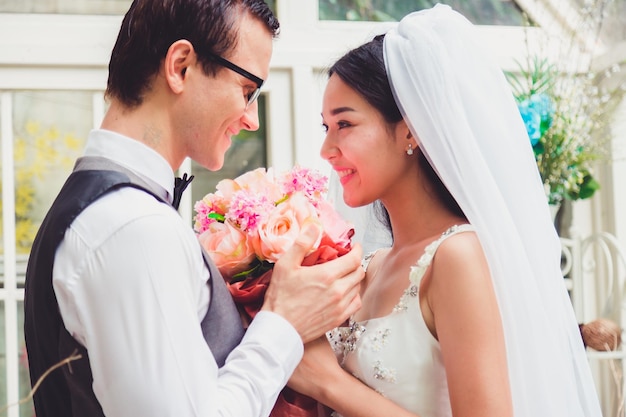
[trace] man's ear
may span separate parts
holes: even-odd
[[[197,58],[192,44],[184,38],[173,43],[169,47],[163,63],[165,78],[169,86],[174,93],[180,93],[183,88],[184,81],[188,67],[195,63]]]

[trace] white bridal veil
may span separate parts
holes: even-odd
[[[475,228],[488,260],[503,319],[515,413],[516,417],[592,417],[601,415],[593,381],[570,300],[566,291],[560,269],[560,242],[552,224],[548,206],[526,131],[507,82],[500,68],[484,49],[474,27],[462,16],[447,6],[438,5],[431,9],[410,14],[385,36],[384,51],[387,71],[396,100],[404,117],[426,156]]]

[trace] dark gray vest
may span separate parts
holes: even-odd
[[[33,386],[42,374],[55,364],[75,353],[81,354],[82,358],[58,369],[49,374],[34,395],[35,410],[38,417],[92,417],[103,416],[102,409],[92,390],[92,377],[87,350],[66,331],[61,318],[52,284],[52,271],[56,249],[62,240],[66,230],[83,209],[108,192],[124,187],[134,187],[149,193],[162,203],[169,204],[155,192],[156,188],[143,180],[130,171],[106,159],[89,157],[80,159],[55,200],[44,220],[34,241],[27,267],[24,298],[25,320],[24,326],[31,382]],[[207,314],[201,323],[202,332],[219,366],[223,365],[228,354],[240,342],[244,332],[239,315],[221,275],[203,249],[203,256],[212,276],[209,282],[211,297]]]

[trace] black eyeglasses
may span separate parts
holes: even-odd
[[[218,55],[212,53],[208,53],[209,57],[219,64],[239,74],[253,82],[257,85],[257,88],[252,92],[247,95],[247,101],[246,108],[255,101],[258,97],[260,93],[261,88],[264,82],[264,80],[256,76],[235,64]]]

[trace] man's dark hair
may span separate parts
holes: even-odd
[[[224,56],[236,47],[240,17],[247,13],[265,24],[272,36],[278,36],[279,22],[267,4],[261,0],[134,0],[123,20],[110,60],[106,96],[120,100],[125,106],[132,107],[140,105],[171,45],[178,40],[185,39],[192,43],[206,74],[215,75],[218,67],[209,57],[209,53]]]

